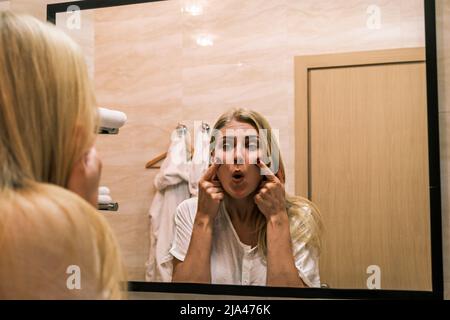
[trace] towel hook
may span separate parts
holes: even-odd
[[[210,129],[210,127],[208,123],[204,122],[202,122],[202,131],[205,132],[209,133]]]
[[[177,127],[176,128],[179,138],[180,137],[184,135],[186,135],[187,131],[187,126],[181,123],[178,123]]]

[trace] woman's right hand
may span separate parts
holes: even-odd
[[[210,222],[214,221],[214,220],[217,215],[220,203],[224,197],[224,192],[222,187],[219,181],[214,179],[220,164],[215,164],[211,165],[200,180],[199,182],[198,201],[198,205],[197,212],[200,218],[207,218]]]

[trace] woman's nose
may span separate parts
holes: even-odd
[[[244,151],[242,147],[237,146],[235,149],[234,156],[234,164],[244,164],[245,162],[245,156]]]

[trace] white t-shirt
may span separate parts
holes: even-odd
[[[260,253],[257,247],[251,248],[251,246],[243,244],[240,240],[233,226],[222,200],[215,222],[211,256],[211,279],[213,284],[252,285],[258,285],[265,286],[266,282],[267,266],[265,257]],[[198,198],[194,197],[181,202],[177,209],[175,220],[175,235],[170,253],[178,260],[183,261],[187,253],[191,237],[197,209]],[[293,243],[293,254],[299,275],[306,285],[310,287],[320,287],[320,282],[318,260],[318,254],[303,243]]]

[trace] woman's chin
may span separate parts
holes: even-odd
[[[230,194],[230,197],[237,200],[243,199],[247,197],[247,194]]]
[[[251,191],[244,189],[239,190],[235,190],[231,189],[232,190],[229,190],[228,194],[231,198],[239,200],[248,197],[251,192]]]

